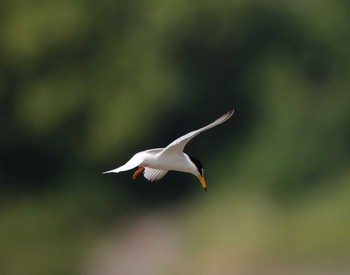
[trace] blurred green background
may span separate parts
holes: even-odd
[[[0,5],[0,183],[0,275],[31,274],[296,274],[350,274],[350,268],[350,107],[350,31],[349,2],[344,0],[326,1],[219,0],[213,1],[144,1],[138,0],[97,2],[90,0],[37,1],[3,0]],[[209,123],[233,108],[236,112],[228,122],[199,136],[186,147],[186,152],[200,159],[205,167],[208,193],[204,193],[197,179],[189,174],[171,172],[158,183],[149,183],[142,176],[133,182],[131,178],[133,171],[103,176],[102,172],[123,164],[137,151],[165,146],[179,136]]]

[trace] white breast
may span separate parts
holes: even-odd
[[[147,161],[146,166],[151,168],[164,170],[171,171],[169,170],[175,171],[192,173],[195,168],[194,164],[191,161],[187,154],[181,152],[180,154],[174,154],[171,152],[166,152],[166,153],[156,156],[148,160]]]

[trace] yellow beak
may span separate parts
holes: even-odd
[[[205,191],[206,193],[207,191],[206,184],[205,180],[203,176],[199,175],[198,178],[202,186]]]

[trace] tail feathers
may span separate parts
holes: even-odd
[[[150,181],[153,182],[155,182],[159,180],[166,175],[168,171],[165,170],[155,169],[150,168],[146,167],[144,171],[144,177]]]

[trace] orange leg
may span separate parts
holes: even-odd
[[[143,167],[139,167],[138,170],[137,169],[133,175],[133,180],[135,180],[139,175],[140,174],[144,171],[145,168]]]

